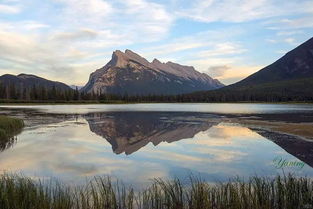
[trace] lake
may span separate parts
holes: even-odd
[[[273,176],[284,173],[292,173],[299,176],[313,176],[313,142],[299,137],[273,132],[261,127],[250,127],[239,122],[232,122],[232,118],[258,117],[266,115],[271,116],[275,115],[275,120],[287,115],[294,116],[302,116],[312,123],[313,105],[305,104],[148,104],[102,105],[47,105],[25,106],[0,106],[0,113],[23,118],[26,126],[22,132],[8,144],[0,149],[0,172],[22,173],[27,176],[44,179],[56,178],[68,183],[79,184],[96,175],[107,175],[118,178],[126,184],[132,184],[138,186],[145,185],[154,178],[177,178],[185,179],[192,175],[198,176],[210,182],[225,181],[236,176],[247,177],[254,175],[263,176]]]

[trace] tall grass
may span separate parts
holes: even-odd
[[[123,185],[118,182],[112,182],[110,178],[106,177],[96,177],[85,185],[80,187],[66,186],[56,181],[44,182],[17,175],[2,175],[0,178],[0,208],[3,209],[138,209],[248,209],[308,209],[313,208],[313,181],[309,178],[298,178],[291,175],[282,177],[278,176],[275,178],[253,177],[245,181],[239,179],[231,180],[225,183],[220,183],[210,184],[198,178],[191,177],[189,183],[183,184],[179,179],[169,180],[156,179],[152,181],[150,186],[140,191],[134,191],[134,189]]]
[[[11,145],[14,141],[14,136],[20,132],[24,126],[24,124],[23,120],[0,115],[0,151]]]

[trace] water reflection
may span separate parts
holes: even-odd
[[[254,129],[256,131],[262,136],[272,141],[279,146],[289,153],[313,168],[313,142],[293,136],[284,134],[276,133],[264,130]]]
[[[91,177],[95,175],[108,175],[117,177],[127,183],[138,184],[143,184],[153,178],[163,177],[167,178],[176,176],[184,178],[191,173],[199,174],[204,179],[210,181],[222,181],[237,175],[245,177],[257,174],[266,176],[275,175],[280,172],[273,164],[273,159],[280,157],[291,160],[300,159],[312,167],[312,143],[303,144],[298,141],[285,141],[278,135],[269,135],[254,129],[250,129],[239,124],[226,123],[221,116],[205,113],[153,112],[115,112],[91,113],[80,115],[60,115],[33,113],[18,113],[23,114],[28,124],[23,133],[19,135],[16,145],[0,153],[0,171],[22,172],[27,175],[41,177],[56,177],[66,181],[84,182],[86,177]],[[313,169],[306,165],[303,169],[297,170],[297,174],[313,176]],[[294,172],[293,168],[287,168],[286,172]],[[39,121],[45,121],[40,126]]]
[[[145,146],[150,142],[155,146],[156,146],[162,142],[167,142],[169,143],[183,139],[194,137],[198,132],[205,131],[217,124],[221,121],[218,117],[209,114],[191,113],[183,113],[141,112],[116,112],[114,113],[92,113],[85,116],[85,117],[89,124],[90,130],[100,136],[104,137],[112,146],[113,151],[117,154],[124,153],[128,155],[133,153]]]
[[[15,137],[10,137],[9,139],[1,140],[0,141],[0,152],[1,152],[12,147],[13,147],[13,146],[16,142],[17,141],[17,137],[13,136]]]

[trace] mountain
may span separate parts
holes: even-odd
[[[14,75],[9,74],[5,74],[5,75],[0,76],[0,84],[7,86],[14,85],[16,89],[17,88],[32,88],[33,86],[40,87],[44,87],[47,89],[51,89],[54,87],[59,90],[70,90],[71,88],[67,85],[63,83],[54,81],[51,81],[37,76],[28,74],[20,74],[16,76]]]
[[[70,87],[63,83],[48,80],[34,75],[22,74],[16,76],[14,75],[7,74],[0,76],[0,99],[13,100],[23,100],[27,101],[32,100],[70,100],[70,98],[74,97],[73,91]]]
[[[296,136],[281,133],[273,132],[267,130],[263,130],[256,128],[249,128],[253,131],[256,132],[263,137],[273,142],[279,146],[287,152],[305,163],[311,167],[313,168],[313,152],[312,154],[313,147],[313,143],[312,141],[303,139]]]
[[[187,96],[192,97],[194,101],[239,101],[313,101],[313,95],[313,37],[307,41],[286,54],[282,57],[272,64],[236,83],[214,91],[198,92]]]
[[[88,83],[81,90],[82,92],[100,94],[104,93],[124,95],[124,94],[133,95],[170,95],[188,93],[196,91],[216,89],[225,86],[217,80],[213,79],[206,74],[198,72],[192,66],[185,66],[170,62],[162,63],[156,59],[151,62],[131,51],[127,49],[124,53],[118,50],[113,53],[112,58],[105,66],[91,74]]]
[[[109,113],[90,113],[85,115],[84,117],[88,123],[91,131],[107,140],[112,146],[114,153],[119,154],[124,153],[129,155],[144,147],[151,142],[155,146],[156,146],[163,142],[171,143],[180,140],[194,137],[199,132],[208,130],[211,127],[220,123],[220,118],[214,117],[210,114],[202,113],[172,112],[111,112]]]
[[[294,80],[298,79],[313,78],[313,38],[310,39],[296,48],[289,52],[281,58],[272,64],[251,75],[250,76],[235,84],[229,87],[239,87],[252,86],[261,84],[277,82]]]

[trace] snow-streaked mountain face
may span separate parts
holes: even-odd
[[[170,95],[194,92],[195,91],[209,90],[223,87],[224,85],[217,80],[213,79],[206,74],[198,72],[192,66],[185,66],[170,62],[162,63],[155,58],[151,63],[144,58],[130,50],[124,52],[118,51],[113,52],[112,59],[102,68],[97,70],[91,74],[88,83],[80,90],[85,92],[99,94],[107,93],[111,94],[146,95]]]

